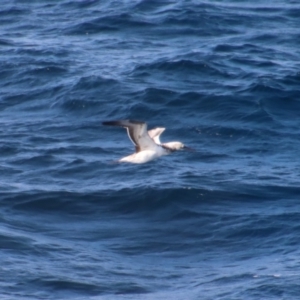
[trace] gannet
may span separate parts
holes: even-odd
[[[191,150],[191,148],[187,147],[182,143],[177,141],[173,142],[163,143],[160,142],[160,136],[165,129],[166,128],[157,128],[147,131],[147,124],[144,122],[133,120],[117,120],[115,121],[106,121],[102,123],[103,125],[118,126],[126,128],[129,137],[132,142],[135,146],[135,153],[125,157],[121,158],[118,162],[125,162],[139,164],[145,163],[157,158],[161,156],[167,155],[175,151],[184,149]]]

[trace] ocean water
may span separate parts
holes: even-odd
[[[64,0],[1,0],[0,9],[0,298],[4,300],[43,299],[190,299],[213,300],[299,299],[300,291],[300,98],[300,2],[291,0],[259,1],[212,0],[208,1],[171,1],[134,0],[130,1]],[[145,120],[150,127],[167,127],[162,136],[163,142],[178,140],[196,150],[192,152],[181,151],[143,165],[111,163],[134,151],[124,129],[102,126],[101,121],[124,119]]]

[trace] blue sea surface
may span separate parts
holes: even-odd
[[[209,1],[167,0],[98,1],[94,0],[1,0],[0,9],[0,300],[157,299],[245,300],[270,299],[283,300],[300,299],[300,18],[300,2],[292,0],[257,1],[213,0]],[[134,148],[124,129],[102,126],[102,120],[134,119],[146,121],[149,128],[166,127],[161,139],[165,142],[177,140],[193,148],[194,152],[180,151],[145,164],[118,164],[113,162],[133,152]]]

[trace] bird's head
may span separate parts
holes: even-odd
[[[194,151],[193,149],[186,146],[182,143],[177,141],[173,142],[171,142],[165,143],[162,145],[171,151],[186,150],[190,151]]]

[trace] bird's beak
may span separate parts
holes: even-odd
[[[185,146],[184,145],[183,149],[191,152],[195,152],[196,150],[192,148]]]

